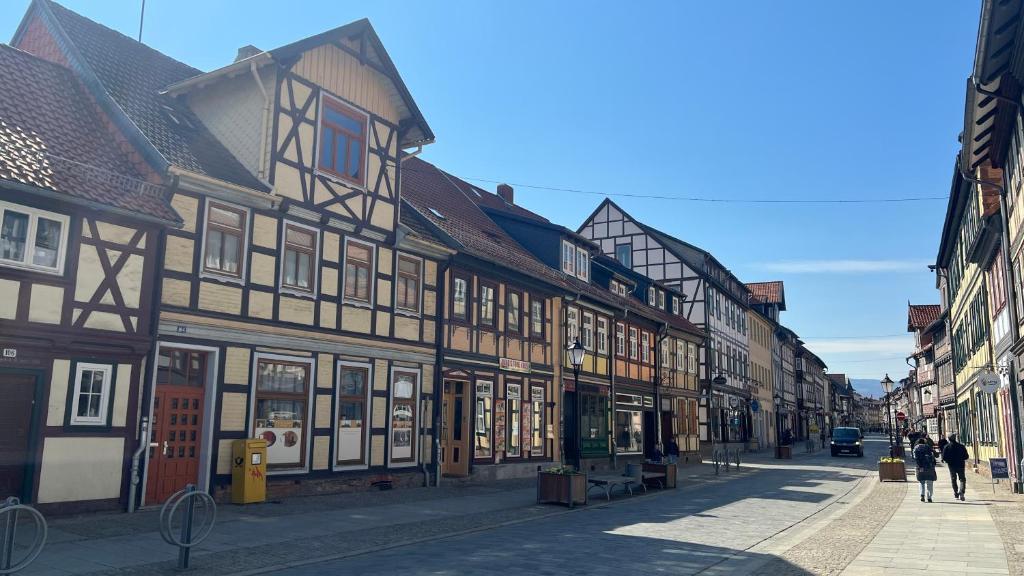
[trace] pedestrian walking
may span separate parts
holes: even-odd
[[[948,444],[948,442],[946,438],[941,436],[937,445],[940,458],[944,449]]]
[[[923,503],[927,496],[927,502],[932,502],[934,482],[937,478],[936,469],[936,463],[933,451],[928,445],[924,438],[919,438],[913,452],[913,456],[917,465],[916,477],[920,485],[920,498]]]
[[[953,433],[948,435],[948,443],[944,448],[942,452],[942,458],[948,467],[951,481],[954,492],[954,497],[964,501],[965,499],[964,493],[966,485],[965,470],[965,465],[969,457],[966,447],[958,441],[956,433]]]
[[[668,464],[677,464],[680,452],[679,446],[674,437],[669,437],[665,444],[665,451]]]

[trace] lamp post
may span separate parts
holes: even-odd
[[[720,421],[721,419],[721,410],[717,403],[713,393],[713,388],[712,386],[709,396],[710,403],[714,406],[716,419],[719,431],[724,432],[725,428]],[[722,375],[720,374],[713,379],[712,380],[712,385],[720,388],[726,385],[727,379]],[[728,439],[726,434],[723,434],[723,441],[728,445]]]
[[[581,470],[582,451],[581,400],[579,385],[579,373],[585,357],[586,352],[585,348],[581,345],[577,338],[573,343],[566,348],[566,356],[568,363],[573,367],[574,383],[574,432],[573,430],[575,467],[577,471]]]
[[[890,405],[890,396],[892,389],[893,382],[887,373],[882,381],[881,379],[881,384],[886,395],[886,404],[887,424],[889,432],[889,454],[891,458],[894,454],[892,420]]]
[[[772,395],[775,408],[775,412],[776,446],[776,459],[782,459],[781,450],[781,441],[782,437],[781,424],[781,417],[780,413],[782,401],[782,397],[777,393]]]
[[[922,394],[925,404],[931,404],[932,394],[930,387],[925,387]],[[922,414],[925,418],[925,425],[927,428],[927,416],[924,412],[924,410],[922,407]],[[932,413],[934,416],[935,412],[934,406],[931,406]]]

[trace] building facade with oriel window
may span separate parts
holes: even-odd
[[[268,441],[269,494],[318,491],[379,478],[398,484],[423,481],[419,466],[431,463],[434,369],[439,287],[438,264],[452,252],[435,239],[413,232],[399,218],[402,149],[432,142],[433,136],[371,25],[365,19],[271,51],[243,48],[235,62],[204,74],[55,4],[38,1],[31,5],[14,42],[51,58],[67,58],[115,123],[153,168],[174,178],[177,186],[171,202],[184,224],[166,237],[162,250],[157,350],[150,356],[141,413],[153,421],[153,447],[144,456],[143,504],[156,504],[190,481],[216,494],[230,483],[232,441],[260,436]],[[138,61],[154,62],[144,69],[130,64]]]
[[[60,57],[49,61],[0,44],[0,232],[0,392],[3,398],[3,461],[0,467],[0,491],[49,512],[67,513],[124,507],[130,478],[130,459],[138,441],[140,393],[154,343],[154,295],[163,230],[181,225],[166,199],[168,190],[157,175],[140,161]]]

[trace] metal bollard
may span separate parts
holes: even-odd
[[[211,532],[216,518],[216,503],[209,494],[197,490],[194,485],[188,484],[184,489],[171,496],[164,504],[161,510],[159,524],[161,536],[167,542],[179,548],[177,569],[182,570],[189,569],[191,548],[206,539]],[[174,535],[173,520],[178,508],[184,501],[185,505],[178,537]],[[197,530],[195,518],[197,501],[201,502],[204,514]]]
[[[739,470],[740,466],[740,458],[741,458],[739,449],[738,448],[735,454],[735,465],[737,470]]]
[[[0,544],[0,574],[10,574],[22,570],[34,561],[41,552],[47,538],[47,524],[43,515],[30,506],[22,505],[19,499],[14,497],[8,497],[0,506],[0,513],[3,517],[3,538]],[[28,553],[16,562],[14,558],[14,551],[15,541],[18,529],[18,517],[20,513],[26,513],[32,520],[35,525],[35,536],[33,542],[28,548]]]

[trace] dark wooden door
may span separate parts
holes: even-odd
[[[35,388],[36,378],[31,375],[6,373],[0,373],[0,432],[0,481],[0,498],[11,496],[24,498],[25,480],[30,460],[29,448],[31,439],[31,423],[34,405]]]
[[[466,424],[466,415],[467,411],[466,396],[467,383],[459,381],[445,381],[442,408],[442,474],[454,476],[467,476],[469,472],[469,461],[470,457]]]

